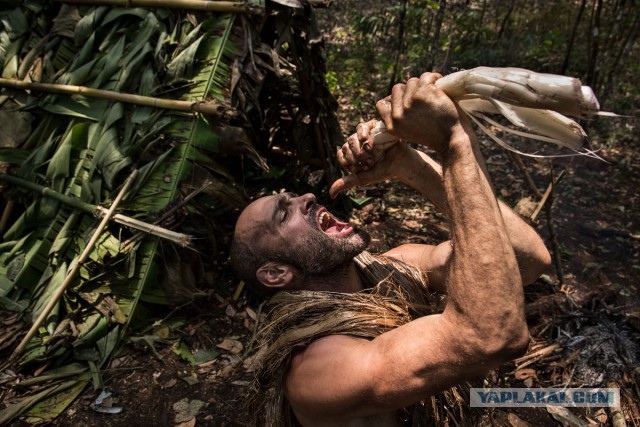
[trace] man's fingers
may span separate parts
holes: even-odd
[[[357,139],[361,141],[369,139],[368,138],[371,127],[369,122],[362,122],[357,125],[356,129],[356,133]]]
[[[392,88],[391,101],[391,117],[388,118],[391,120],[385,120],[385,124],[387,128],[390,132],[393,132],[393,125],[392,120],[402,117],[403,111],[403,100],[406,88],[404,84],[397,84]]]
[[[442,77],[442,75],[438,73],[434,73],[426,72],[427,73],[423,73],[420,77],[420,81],[423,83],[430,84],[435,84],[435,83],[438,79]]]
[[[332,185],[329,190],[329,194],[332,199],[335,199],[339,193],[351,187],[347,187],[344,178],[338,178]]]
[[[412,78],[407,81],[405,89],[403,96],[403,105],[405,108],[409,108],[412,102],[412,98],[415,92],[419,82],[419,78]]]
[[[330,198],[336,198],[338,194],[351,188],[361,185],[361,180],[359,175],[352,174],[338,179],[333,183],[329,191]]]
[[[361,144],[359,138],[358,138],[353,135],[347,139],[347,144],[351,152],[354,159],[360,155],[361,151]],[[367,133],[368,135],[368,130]]]
[[[354,153],[351,147],[347,144],[346,144],[342,146],[342,151],[344,158],[345,162],[351,167],[356,164],[356,160],[354,156]]]
[[[345,157],[344,151],[344,147],[343,147],[337,150],[337,158],[339,163],[344,169],[349,170],[350,170],[352,166],[347,160]]]
[[[391,102],[390,104],[391,97],[389,96],[376,102],[376,106],[379,115],[383,122],[387,125],[389,124],[391,113]]]
[[[335,198],[339,193],[345,191],[354,187],[363,186],[379,182],[383,180],[379,173],[373,170],[366,171],[362,171],[357,174],[351,174],[338,179],[333,183],[329,191],[330,198]]]

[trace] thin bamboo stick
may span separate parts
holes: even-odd
[[[188,203],[192,199],[197,195],[206,189],[211,183],[208,179],[201,187],[195,190],[188,195],[179,203],[175,205],[170,209],[163,214],[151,227],[156,227],[161,228],[156,224],[162,224],[176,212]],[[137,233],[132,237],[125,242],[124,241],[123,247],[128,251],[129,246],[140,239],[143,235],[141,233]],[[188,247],[191,243],[190,236],[186,236],[190,239],[181,245],[184,247]],[[146,230],[140,229],[142,231]]]
[[[248,13],[262,13],[261,8],[249,5],[245,2],[235,1],[190,0],[56,0],[54,1],[74,4],[95,5],[105,5],[125,7],[171,8],[197,10],[215,12]]]
[[[0,78],[0,87],[5,87],[23,90],[32,90],[51,93],[74,95],[78,94],[90,97],[115,101],[156,108],[160,108],[188,112],[198,112],[204,114],[216,116],[220,116],[226,113],[233,114],[230,109],[228,109],[216,101],[197,102],[165,99],[98,89],[89,88],[82,86],[67,85],[44,83],[28,82],[12,79]]]
[[[67,288],[75,278],[81,267],[89,256],[93,248],[115,211],[118,205],[128,190],[137,175],[138,171],[134,169],[125,182],[112,204],[95,231],[78,260],[66,277],[64,281],[57,290],[21,342],[13,353],[10,360],[15,361],[22,353],[28,343],[33,337],[53,308],[58,302]]]
[[[104,218],[108,210],[100,206],[93,205],[57,192],[47,187],[41,186],[30,181],[19,178],[12,175],[0,174],[0,179],[18,186],[26,188],[40,194],[45,197],[52,198],[72,207],[93,215]],[[172,241],[184,247],[189,246],[191,242],[191,236],[185,234],[172,231],[156,225],[147,223],[121,214],[115,214],[112,218],[115,222],[128,227]]]
[[[112,219],[118,223],[139,231],[145,233],[166,239],[178,244],[183,247],[188,247],[191,243],[191,236],[186,234],[180,233],[161,227],[157,225],[151,224],[129,217],[119,214],[115,214]],[[97,206],[96,209],[99,216],[105,215],[108,210],[101,206]]]
[[[554,186],[557,185],[564,174],[564,170],[554,181],[553,177],[543,196],[528,173],[521,159],[517,154],[510,152],[512,158],[520,170],[523,174],[528,185],[534,194],[541,199],[537,207],[529,219],[534,222],[543,206],[544,206],[547,220],[547,225],[552,246],[553,258],[560,287],[564,282],[564,277],[562,268],[561,257],[559,250],[552,213],[553,191]],[[547,201],[551,196],[551,202]]]
[[[20,187],[26,188],[42,195],[42,196],[54,199],[72,207],[91,214],[96,214],[96,206],[60,193],[50,188],[39,185],[32,182],[12,175],[4,174],[0,174],[0,179]]]

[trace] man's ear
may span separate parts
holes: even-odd
[[[256,278],[264,285],[269,288],[282,289],[292,289],[297,287],[301,281],[302,275],[298,269],[290,264],[275,262],[268,262],[257,269],[256,274]]]

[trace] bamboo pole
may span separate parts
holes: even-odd
[[[96,206],[60,193],[50,188],[39,185],[32,182],[12,175],[4,174],[0,174],[0,179],[12,184],[31,190],[42,195],[42,196],[54,199],[72,207],[91,214],[96,214]]]
[[[133,229],[171,241],[183,247],[187,247],[191,245],[191,236],[186,234],[173,231],[154,224],[150,224],[136,219],[119,214],[114,214],[113,219],[115,222]],[[107,209],[97,205],[96,209],[99,217],[103,217],[107,213]]]
[[[188,195],[179,203],[175,205],[170,209],[163,214],[151,227],[155,227],[162,228],[156,224],[162,224],[176,212],[188,203],[192,199],[197,195],[203,191],[210,185],[211,185],[211,181],[207,180],[201,187],[195,190]],[[138,233],[123,243],[123,247],[127,250],[130,245],[137,241],[142,237],[141,233]],[[184,247],[188,247],[191,243],[191,236],[185,235],[190,239],[184,244],[181,245]],[[141,228],[138,229],[141,231],[146,231]]]
[[[200,102],[202,101],[188,101],[164,99],[132,94],[91,88],[80,86],[45,83],[28,82],[12,79],[0,78],[0,87],[5,87],[23,90],[33,90],[42,92],[72,95],[82,95],[90,97],[115,101],[150,107],[167,109],[188,112],[196,112],[208,115],[217,116],[221,116],[225,114],[233,115],[232,110],[227,108],[215,101]]]
[[[187,0],[54,0],[54,1],[66,3],[88,5],[104,5],[124,7],[170,8],[177,9],[187,9],[214,12],[249,13],[259,14],[263,12],[261,8],[247,4],[246,2],[240,1]]]
[[[90,214],[95,215],[100,218],[104,218],[109,209],[87,203],[60,193],[47,187],[41,186],[30,181],[19,178],[12,175],[0,174],[0,179],[18,186],[26,188],[40,194],[45,197],[52,198],[72,207]],[[122,225],[150,234],[166,239],[185,247],[191,245],[191,236],[185,234],[172,231],[156,225],[147,223],[142,221],[119,214],[112,215],[113,221]]]
[[[133,182],[137,175],[138,171],[134,169],[125,182],[112,204],[95,231],[78,260],[66,277],[64,281],[57,290],[21,342],[12,354],[10,361],[13,362],[21,355],[28,343],[33,337],[53,308],[58,302],[67,288],[75,278],[81,267],[89,256],[93,248],[115,211],[117,207]]]

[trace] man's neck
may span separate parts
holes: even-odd
[[[364,289],[364,285],[357,271],[357,267],[353,261],[349,261],[328,273],[308,276],[305,281],[304,289],[315,291],[326,291],[352,293],[358,292]]]

